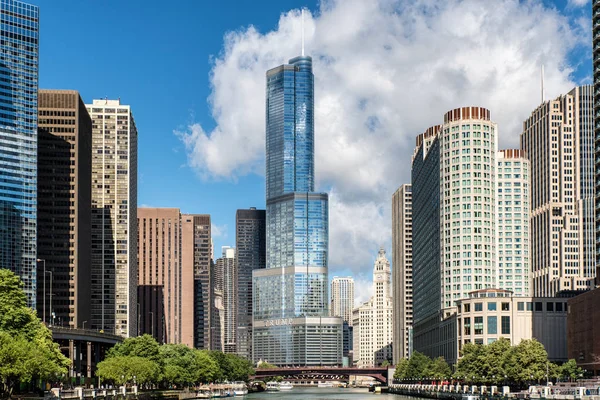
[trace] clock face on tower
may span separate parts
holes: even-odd
[[[378,273],[375,277],[375,278],[377,281],[381,281],[383,279],[383,275],[379,274]]]

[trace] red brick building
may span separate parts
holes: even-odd
[[[600,289],[595,289],[572,298],[568,300],[567,333],[568,359],[576,359],[578,366],[589,371],[593,371],[595,376],[600,374]]]

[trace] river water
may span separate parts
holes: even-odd
[[[369,392],[367,388],[328,388],[306,387],[295,387],[291,390],[287,391],[254,393],[248,395],[244,397],[245,399],[276,400],[280,399],[287,400],[293,400],[297,399],[308,400],[367,400],[365,399],[374,400],[385,399],[389,400],[393,399],[398,400],[416,400],[413,398],[409,398],[404,396],[388,394],[377,394]]]

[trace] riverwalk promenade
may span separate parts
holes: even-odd
[[[488,399],[492,400],[527,399],[586,400],[600,400],[600,386],[587,387],[583,386],[530,386],[528,390],[511,393],[509,386],[500,387],[496,386],[459,385],[407,384],[392,384],[387,387],[389,393],[422,398],[462,400],[477,400]]]

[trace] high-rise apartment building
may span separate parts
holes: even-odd
[[[496,175],[497,217],[496,244],[498,257],[497,274],[498,288],[511,291],[514,296],[531,296],[530,236],[530,196],[531,192],[530,183],[530,165],[524,151],[516,149],[500,150],[496,155],[497,164]]]
[[[393,360],[396,365],[402,358],[409,358],[412,352],[412,321],[413,317],[412,288],[413,284],[412,279],[412,188],[410,184],[404,184],[392,195],[392,263],[394,270],[393,277],[394,281],[393,312],[394,319],[393,330]]]
[[[0,95],[5,99],[0,116],[0,187],[0,268],[9,269],[19,275],[24,284],[24,288],[29,306],[36,309],[36,288],[42,277],[37,276],[36,258],[37,214],[37,156],[38,134],[37,130],[38,114],[38,56],[39,10],[36,6],[13,0],[0,0],[0,61],[3,65],[0,69]]]
[[[593,100],[593,113],[592,117],[594,121],[594,137],[593,141],[594,149],[594,184],[595,188],[594,192],[595,196],[595,230],[596,252],[596,265],[600,266],[600,0],[592,0],[593,54],[593,87],[594,91]]]
[[[456,301],[467,297],[468,293],[479,289],[494,288],[497,284],[496,222],[496,183],[495,179],[497,144],[497,126],[490,118],[489,110],[479,107],[463,107],[446,112],[442,126],[431,128],[417,138],[417,147],[413,161],[412,179],[413,201],[413,327],[414,349],[430,356],[444,356],[448,362],[457,359],[455,307]]]
[[[266,220],[265,210],[258,210],[254,207],[247,210],[236,210],[236,242],[235,279],[237,286],[237,354],[248,359],[252,358],[252,271],[266,267],[266,252],[265,248],[266,240],[265,224]]]
[[[92,121],[78,92],[71,90],[40,90],[38,98],[38,181],[37,250],[38,264],[37,311],[41,319],[50,324],[74,328],[80,328],[91,319],[90,311],[91,191]],[[53,300],[50,305],[50,292]]]
[[[183,268],[187,269],[190,264],[194,272],[194,347],[201,349],[211,349],[211,321],[213,292],[211,283],[212,255],[211,224],[210,215],[205,214],[191,215],[184,214],[182,217],[182,248]]]
[[[209,320],[210,320],[210,349],[223,352],[224,344],[223,340],[224,320],[223,287],[224,278],[224,260],[220,258],[211,263],[210,282],[210,289],[211,293],[210,304],[211,308]]]
[[[337,277],[337,276],[332,279],[331,286],[331,305],[330,312],[331,316],[335,316],[340,317],[352,327],[352,311],[354,307],[354,281],[352,277]]]
[[[564,290],[582,290],[592,287],[595,274],[594,184],[593,131],[594,122],[592,86],[586,85],[574,89],[567,94],[542,103],[524,123],[521,138],[521,147],[531,163],[531,231],[533,290],[534,296],[553,296]]]
[[[522,316],[516,319],[509,315],[512,306],[505,300],[498,309],[494,297],[510,298],[520,311],[530,311],[532,294],[531,272],[535,271],[534,258],[557,257],[559,253],[543,247],[536,248],[536,235],[540,244],[544,236],[548,241],[556,230],[551,225],[559,226],[558,222],[536,225],[536,215],[544,213],[549,217],[552,213],[552,205],[536,211],[536,196],[546,196],[550,188],[538,183],[543,176],[549,186],[560,173],[557,165],[540,172],[535,170],[535,163],[550,166],[552,149],[560,149],[544,136],[543,129],[526,122],[525,127],[531,131],[522,135],[523,149],[497,150],[498,130],[487,109],[476,107],[463,107],[446,113],[443,125],[431,128],[417,138],[412,171],[412,223],[413,285],[413,345],[415,350],[433,357],[442,356],[451,364],[457,362],[459,346],[472,340],[478,343],[488,343],[510,334],[518,329],[518,338],[538,338],[549,346],[560,345],[554,337],[544,336],[542,322],[522,329],[516,325]],[[546,127],[559,127],[561,119],[556,116],[546,119]],[[478,314],[489,301],[487,320]],[[562,181],[566,190],[572,186],[570,178]],[[572,157],[563,159],[566,169]],[[548,299],[549,307],[550,311],[555,300]],[[563,243],[575,246],[576,240]],[[529,152],[538,143],[540,149]],[[534,307],[543,307],[539,301]],[[558,349],[555,356],[560,358]]]
[[[120,100],[94,100],[87,108],[92,120],[92,205],[91,228],[92,241],[91,260],[91,328],[128,337],[137,335],[137,284],[138,280],[137,261],[137,154],[138,134],[130,106],[121,104]]]
[[[290,60],[288,64],[267,71],[266,106],[266,195],[267,199],[266,222],[266,269],[253,270],[253,360],[262,359],[279,366],[292,365],[341,365],[342,347],[342,323],[340,318],[328,316],[329,310],[327,267],[328,255],[328,194],[314,192],[314,78],[312,70],[312,58],[304,55]]]
[[[184,242],[193,240],[193,234],[182,228],[182,217],[178,208],[139,208],[137,212],[138,226],[138,322],[139,334],[149,334],[155,337],[159,343],[169,343],[184,344],[190,347],[194,346],[194,284],[193,253],[186,252],[187,260],[183,259],[182,246]],[[190,235],[186,239],[183,235]]]
[[[235,277],[235,257],[236,249],[227,246],[222,247],[222,257],[215,262],[219,266],[218,271],[221,276],[215,277],[220,283],[221,301],[220,314],[221,333],[222,351],[226,353],[237,353],[236,341],[237,331],[237,283]]]
[[[393,312],[393,306],[390,264],[385,254],[385,250],[381,248],[374,264],[373,275],[373,295],[369,301],[358,307],[354,323],[359,323],[354,328],[354,353],[358,367],[368,367],[380,365],[386,361],[391,364],[392,360]]]
[[[416,147],[412,163],[412,206],[413,228],[412,232],[413,244],[413,348],[421,352],[427,352],[429,356],[438,355],[436,343],[440,342],[439,327],[440,321],[439,314],[441,309],[440,234],[441,197],[440,182],[440,146],[439,133],[442,127],[438,125],[429,128],[422,134],[417,136]]]

